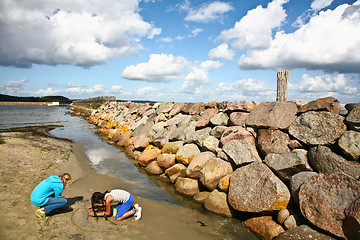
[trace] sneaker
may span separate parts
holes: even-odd
[[[141,219],[142,212],[141,214],[142,209],[143,208],[139,207],[138,206],[137,211],[134,215],[136,221],[137,220]]]
[[[117,211],[117,209],[115,207],[113,210],[113,217],[116,217]]]
[[[136,203],[133,207],[136,209],[140,208],[139,207],[138,203],[137,205]]]
[[[40,210],[42,209],[37,209],[36,212],[37,216],[43,219],[47,218],[46,217],[46,213],[43,211]]]

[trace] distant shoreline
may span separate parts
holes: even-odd
[[[37,106],[35,105],[42,106],[47,106],[53,102],[1,102],[0,100],[0,105],[24,105]],[[65,104],[61,103],[57,106],[66,106],[70,104]]]
[[[0,105],[43,105],[47,106],[50,102],[0,102]]]

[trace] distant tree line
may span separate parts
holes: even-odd
[[[0,101],[7,102],[58,102],[64,104],[69,104],[73,101],[63,96],[53,96],[35,97],[22,97],[12,96],[8,95],[0,94]]]

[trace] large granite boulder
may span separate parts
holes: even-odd
[[[291,177],[295,174],[304,171],[312,171],[312,170],[308,163],[307,156],[307,151],[303,149],[294,149],[292,152],[288,153],[279,154],[275,153],[268,154],[265,158],[264,162],[273,170],[276,175],[280,177],[280,179],[286,182],[290,181]]]
[[[344,233],[347,239],[351,240],[360,239],[360,197],[358,197],[352,202],[350,204],[345,210],[345,218],[343,223],[343,227]]]
[[[174,104],[170,112],[169,113],[169,117],[171,117],[175,116],[181,112],[181,110],[185,105],[185,104],[181,102],[178,102],[174,103]]]
[[[200,151],[196,144],[186,144],[179,149],[176,154],[176,159],[177,161],[186,165],[188,165],[196,155],[200,153]]]
[[[190,163],[187,168],[186,171],[187,176],[191,178],[198,179],[200,176],[200,172],[205,165],[209,160],[214,158],[216,157],[214,153],[207,151],[206,152],[202,152],[196,155]]]
[[[228,128],[227,126],[216,126],[210,131],[210,135],[216,137],[218,139],[220,139],[223,134]]]
[[[229,205],[227,199],[227,194],[223,192],[219,192],[219,191],[215,189],[210,194],[206,199],[204,202],[204,207],[208,210],[215,213],[225,216],[230,217],[232,216],[232,213]]]
[[[332,97],[327,97],[325,98],[321,98],[310,102],[306,104],[299,109],[299,112],[304,113],[302,112],[313,111],[325,111],[332,112],[336,114],[339,114],[340,112],[340,102],[336,99]]]
[[[218,158],[213,158],[208,161],[200,171],[200,180],[203,185],[210,190],[214,190],[218,185],[221,178],[227,175],[232,173],[233,171],[232,167],[230,163]]]
[[[160,155],[159,155],[156,160],[160,168],[165,169],[172,167],[174,164],[175,166],[175,154],[172,154],[164,153]]]
[[[299,226],[291,229],[278,235],[275,240],[324,240],[336,240],[336,238],[326,235],[317,231],[306,225],[301,225]]]
[[[179,177],[185,177],[186,175],[186,166],[180,163],[178,163],[165,170],[165,173],[168,177],[171,183],[175,183],[176,179]]]
[[[249,114],[250,113],[244,112],[231,112],[229,116],[229,125],[232,126],[240,126],[245,127],[246,120]]]
[[[290,142],[290,138],[288,134],[285,133],[280,130],[270,129],[259,129],[258,132],[257,145],[259,149],[263,156],[265,156],[269,154],[270,153],[288,153],[290,152],[290,148],[288,146]]]
[[[176,191],[180,192],[180,193],[188,196],[192,196],[197,193],[199,192],[199,186],[198,181],[190,178],[180,177],[179,176],[176,180],[174,187]]]
[[[290,190],[292,198],[297,205],[299,205],[299,192],[301,185],[305,182],[311,177],[318,174],[319,173],[308,171],[303,171],[305,172],[300,172],[292,176],[289,183]]]
[[[338,142],[339,147],[340,147],[344,154],[348,156],[354,160],[358,160],[360,156],[360,132],[354,131],[346,131],[340,138]]]
[[[267,240],[271,240],[275,238],[280,234],[285,232],[285,231],[282,226],[275,222],[272,218],[272,216],[260,216],[262,217],[258,217],[247,219],[244,223],[247,228],[263,237],[263,239]]]
[[[160,154],[161,154],[161,150],[154,146],[150,145],[148,145],[139,157],[138,160],[139,165],[146,167],[148,165],[153,161],[155,161]]]
[[[196,123],[196,127],[201,128],[205,127],[210,123],[210,119],[215,116],[218,112],[218,110],[214,108],[209,108],[205,110],[201,116],[200,120]]]
[[[296,121],[289,126],[289,132],[292,136],[308,145],[323,145],[334,144],[346,130],[346,126],[344,123],[344,117],[330,112],[319,112],[311,111],[301,114],[296,120]]]
[[[344,174],[318,174],[308,179],[301,187],[299,193],[299,201],[300,209],[304,217],[308,219],[312,223],[318,227],[333,234],[338,237],[343,238],[345,237],[342,227],[345,216],[345,210],[353,200],[360,196],[360,182]]]
[[[260,103],[253,101],[226,101],[224,104],[226,105],[225,112],[236,112],[234,111],[240,112],[238,111],[245,112],[250,112]]]
[[[223,145],[232,140],[239,139],[243,139],[247,141],[251,144],[255,145],[255,139],[253,135],[248,131],[244,128],[240,126],[236,126],[232,127],[228,127],[223,133],[220,140],[221,144],[222,145]]]
[[[359,103],[355,105],[355,106],[350,112],[347,116],[346,119],[346,123],[348,124],[349,128],[356,131],[360,131],[360,103]]]
[[[216,126],[224,126],[228,124],[229,118],[224,112],[219,112],[219,113],[212,117],[210,120],[211,123]]]
[[[288,128],[290,124],[291,124],[295,121],[297,112],[298,110],[296,104],[293,102],[282,102],[265,102],[261,103],[254,108],[250,113],[246,120],[246,125],[255,127],[264,128],[275,128],[284,129]]]
[[[261,162],[261,159],[256,149],[255,145],[249,143],[248,141],[240,139],[241,140],[237,139],[236,140],[232,140],[228,142],[224,145],[222,149],[227,154],[237,167],[242,166],[242,165],[254,162]]]
[[[272,212],[284,209],[286,209],[290,200],[290,193],[286,185],[264,164],[260,162],[254,162],[235,170],[231,176],[228,197],[230,205],[235,209],[240,211],[256,213],[267,212]]]
[[[163,171],[158,164],[157,161],[152,161],[145,169],[148,173],[156,175],[159,175],[163,173]]]
[[[146,148],[149,144],[150,141],[150,137],[145,134],[144,134],[134,137],[133,144],[134,142],[134,148],[138,150],[142,150]]]
[[[215,137],[210,135],[203,139],[201,146],[202,151],[210,151],[215,153],[220,149],[219,146],[220,141]]]
[[[169,142],[164,145],[162,149],[162,153],[176,154],[179,149],[183,146],[184,142],[182,141],[177,141],[173,142]]]
[[[312,147],[309,151],[309,161],[316,171],[323,173],[344,173],[355,178],[356,179],[360,179],[360,163],[353,161],[349,161],[333,152],[329,147],[318,145],[320,146]]]

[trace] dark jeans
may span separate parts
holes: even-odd
[[[45,205],[41,206],[44,207],[45,211],[45,213],[48,213],[55,209],[63,207],[67,205],[67,199],[63,198],[57,198],[49,197],[49,199],[48,201]]]

